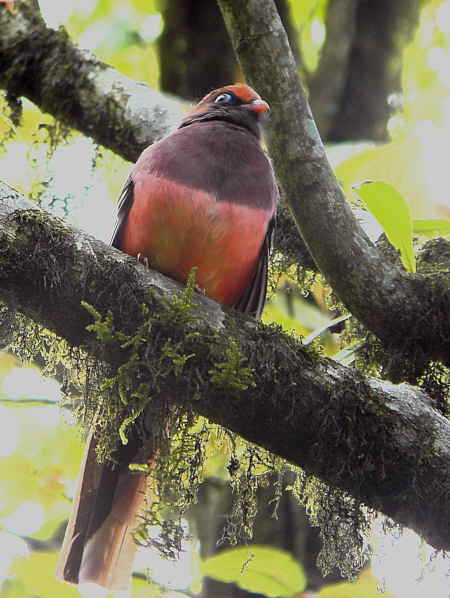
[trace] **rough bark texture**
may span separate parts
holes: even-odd
[[[16,16],[0,9],[0,87],[6,89],[11,96],[25,96],[39,106],[44,112],[48,112],[64,123],[78,130],[127,159],[135,161],[143,149],[169,132],[179,121],[183,115],[182,104],[150,89],[146,86],[119,73],[72,43],[63,30],[56,31],[47,27],[38,10],[25,3],[20,3]]]
[[[389,103],[389,96],[401,93],[401,53],[406,44],[410,41],[418,23],[422,0],[380,0],[374,1],[359,0],[356,12],[355,32],[345,75],[346,79],[342,92],[338,110],[335,116],[333,126],[328,130],[327,139],[333,141],[368,139],[383,141],[388,138],[386,126],[393,110]]]
[[[145,346],[146,363],[155,354],[158,361],[164,343],[175,335],[198,332],[186,350],[192,354],[181,374],[159,379],[163,395],[170,392],[171,399],[320,477],[329,484],[345,490],[368,505],[417,531],[435,548],[450,548],[450,454],[450,423],[433,408],[429,397],[422,391],[406,384],[396,385],[366,377],[329,359],[318,360],[298,342],[274,329],[258,325],[200,295],[195,296],[195,318],[175,320],[150,338]],[[127,360],[128,354],[121,343],[98,341],[85,327],[90,318],[80,301],[87,301],[103,314],[111,311],[116,329],[131,333],[149,317],[141,310],[144,302],[152,316],[167,312],[167,299],[181,296],[181,286],[157,273],[146,269],[129,257],[47,215],[7,186],[0,185],[0,299],[61,336],[76,346],[83,345],[92,355],[117,365]],[[245,366],[253,369],[252,383],[242,390],[223,384],[210,374],[217,371],[217,362],[222,360],[231,340],[245,358]]]
[[[425,354],[430,358],[450,363],[450,287],[448,276],[443,275],[433,286],[420,277],[411,275],[385,260],[370,241],[356,221],[329,164],[303,89],[298,78],[295,62],[289,49],[288,40],[272,0],[218,0],[246,78],[272,106],[276,106],[268,138],[268,145],[284,195],[303,238],[317,265],[343,303],[366,327],[377,335],[388,350],[396,348],[413,357],[416,353]]]

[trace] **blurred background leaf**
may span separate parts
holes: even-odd
[[[84,444],[70,415],[52,404],[17,407],[19,399],[58,401],[57,385],[43,378],[34,366],[18,363],[13,356],[0,352],[0,571],[0,598],[48,598],[80,595],[77,589],[55,582],[53,574],[57,554],[32,550],[32,541],[46,542],[57,536],[68,512]],[[387,124],[391,139],[385,143],[375,143],[370,140],[337,144],[329,149],[330,159],[349,199],[357,205],[361,204],[352,187],[370,179],[391,184],[409,205],[415,234],[448,234],[450,213],[447,176],[450,129],[450,2],[446,0],[424,0],[418,29],[403,53],[402,97],[389,98],[399,105]],[[131,165],[73,131],[69,137],[61,133],[56,150],[50,137],[58,130],[51,116],[42,113],[31,102],[24,100],[22,119],[18,125],[0,96],[0,178],[41,202],[51,211],[104,240],[108,240],[115,217],[115,203]],[[63,24],[73,40],[125,74],[159,89],[161,80],[161,66],[158,54],[158,38],[163,30],[170,0],[64,0],[39,0],[43,13],[51,27]],[[267,304],[262,321],[279,325],[286,331],[303,338],[322,330],[319,339],[327,355],[351,365],[360,342],[346,339],[341,330],[330,330],[333,320],[347,317],[335,309],[328,285],[318,277],[307,293],[296,283],[296,271],[280,278],[278,289]],[[317,68],[326,35],[327,0],[291,0],[287,3],[301,56],[300,70],[309,78]],[[178,573],[151,559],[152,576],[161,573],[160,585],[150,585],[142,579],[133,580],[132,597],[174,594],[174,588],[200,592],[195,557]],[[216,492],[228,478],[229,439],[211,431],[205,475],[216,483]],[[325,598],[371,598],[379,595],[376,581],[365,571],[355,583],[333,584],[319,592]],[[290,557],[284,566],[272,550],[267,569],[278,563],[277,571],[283,575],[284,590],[275,588],[265,595],[287,595],[302,591],[304,579],[297,563]],[[397,586],[394,598],[411,598],[412,592],[405,578],[416,578],[420,569],[417,560],[405,543],[400,550],[409,557],[404,571],[396,567],[407,593]],[[423,589],[416,594],[441,598],[445,593]],[[142,555],[138,569],[143,571],[150,558]],[[269,591],[266,587],[251,585],[254,591]],[[398,555],[389,557],[389,562],[402,562]],[[182,67],[187,71],[189,53]],[[180,31],[180,46],[186,42]],[[185,551],[198,552],[198,546]],[[171,580],[172,588],[164,587]]]
[[[234,583],[240,588],[256,594],[262,594],[271,598],[279,597],[289,597],[303,590],[306,584],[306,580],[301,566],[288,552],[269,547],[254,545],[244,547],[225,550],[201,563],[201,570],[202,574],[227,583]]]

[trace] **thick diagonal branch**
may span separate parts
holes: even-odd
[[[309,107],[285,33],[273,0],[218,0],[234,46],[246,78],[273,107],[273,121],[268,145],[285,197],[304,240],[317,265],[343,303],[365,326],[379,337],[387,348],[413,355],[417,352],[436,360],[450,361],[450,282],[444,276],[436,287],[431,286],[419,276],[413,276],[389,263],[375,248],[358,224],[331,169]]]
[[[256,324],[198,294],[195,299],[194,316],[186,323],[175,322],[147,340],[146,358],[180,332],[196,339],[181,375],[159,376],[161,391],[183,405],[298,465],[420,533],[436,548],[450,548],[450,423],[432,407],[429,397],[417,388],[403,384],[398,386],[366,377],[329,359],[317,359],[298,342],[276,330]],[[80,302],[86,301],[104,315],[110,310],[116,328],[130,334],[148,317],[141,308],[145,303],[151,316],[167,311],[167,298],[181,297],[183,290],[180,285],[155,272],[147,270],[133,259],[41,212],[10,188],[0,184],[0,299],[95,356],[116,366],[127,360],[128,353],[115,343],[101,342],[85,329],[91,318]],[[212,372],[218,372],[217,363],[225,359],[224,348],[231,343],[245,358],[244,365],[253,369],[252,383],[241,387],[222,384]]]
[[[47,27],[39,11],[31,5],[21,2],[15,15],[0,9],[0,87],[6,89],[10,95],[27,97],[44,111],[50,113],[62,122],[82,132],[126,159],[134,161],[145,147],[163,136],[178,123],[183,113],[181,103],[121,74],[71,42],[63,30],[57,31]]]

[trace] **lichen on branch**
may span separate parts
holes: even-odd
[[[106,364],[115,377],[120,367],[128,362],[133,343],[124,348],[124,339],[134,339],[142,358],[154,365],[161,359],[161,371],[150,373],[170,411],[198,414],[314,475],[402,523],[419,531],[434,546],[442,548],[450,544],[444,517],[448,515],[450,423],[433,408],[433,400],[420,389],[405,384],[397,386],[362,374],[330,360],[322,359],[276,328],[264,326],[221,306],[196,292],[192,296],[193,307],[182,318],[178,309],[167,322],[173,298],[183,303],[183,286],[145,267],[131,258],[41,212],[10,188],[0,184],[0,300],[62,337],[73,347],[80,348],[98,363]],[[123,336],[114,342],[101,342],[92,331],[85,330],[94,320],[82,305],[83,301],[91,305],[103,320],[111,313],[111,323]],[[227,361],[227,350],[234,363],[239,362],[244,370],[244,383],[220,384],[209,373]],[[149,373],[139,363],[133,386],[126,386],[128,397],[136,391],[138,398]],[[145,342],[138,341],[137,334],[150,318],[151,325]],[[240,351],[230,350],[230,338]]]

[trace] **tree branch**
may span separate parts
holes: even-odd
[[[12,95],[27,97],[42,109],[69,126],[78,130],[128,160],[135,161],[144,148],[161,138],[181,120],[183,104],[151,89],[144,84],[130,79],[102,62],[86,51],[82,51],[69,41],[65,33],[47,28],[40,14],[22,2],[14,18],[5,11],[0,11],[0,88],[6,89]],[[298,263],[309,269],[317,269],[289,214],[284,210],[280,217],[280,229],[283,233],[276,236],[276,248],[294,263]]]
[[[387,262],[370,241],[356,221],[329,164],[296,69],[286,35],[272,0],[218,0],[227,26],[246,78],[270,104],[274,110],[268,145],[285,197],[304,240],[317,265],[346,307],[370,330],[380,338],[388,350],[394,349],[408,356],[420,355],[450,363],[450,320],[448,308],[450,301],[450,281],[444,274],[433,286],[425,276],[414,276]]]
[[[0,9],[0,87],[7,89],[11,95],[27,97],[44,111],[50,113],[62,122],[80,131],[130,161],[135,161],[143,149],[169,132],[181,119],[183,112],[181,103],[123,75],[72,43],[63,29],[56,31],[47,27],[39,11],[32,5],[21,2],[14,16]]]
[[[158,358],[165,343],[175,336],[195,338],[188,350],[192,354],[181,373],[161,380],[161,392],[173,401],[200,414],[297,465],[418,532],[437,548],[450,548],[450,423],[434,409],[428,396],[420,389],[404,384],[398,386],[364,376],[329,359],[318,360],[297,341],[269,327],[265,327],[196,293],[193,316],[188,323],[175,322],[148,338],[145,347],[146,359]],[[127,360],[128,352],[113,342],[98,341],[86,328],[91,318],[80,302],[88,302],[104,315],[111,310],[116,329],[132,334],[148,317],[141,308],[144,302],[152,316],[167,313],[167,298],[181,297],[182,286],[138,264],[135,260],[46,214],[5,185],[0,185],[0,299],[91,354],[116,366]],[[224,358],[224,350],[231,341],[245,358],[244,365],[253,369],[253,382],[243,389],[231,388],[217,381],[211,373]]]

